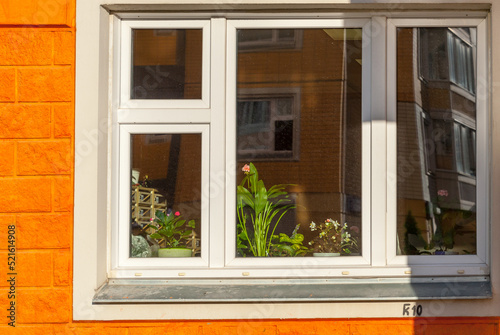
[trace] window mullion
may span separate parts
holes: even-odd
[[[487,60],[488,46],[487,48],[489,37],[487,33],[488,27],[485,19],[477,27],[477,55],[475,61],[477,74],[476,102],[477,114],[476,137],[476,162],[477,190],[477,222],[484,222],[477,225],[477,254],[480,259],[486,263],[489,263],[489,256],[488,251],[490,242],[488,238],[490,215],[490,203],[488,200],[490,193],[490,184],[488,181],[491,177],[489,172],[488,165],[490,161],[490,156],[491,122],[488,115],[489,105],[490,101],[488,97],[488,88],[491,84],[489,74],[491,69]]]
[[[211,34],[210,38],[211,44],[210,66],[211,78],[211,110],[210,139],[211,143],[210,148],[210,189],[209,193],[210,201],[210,220],[209,237],[210,241],[209,250],[209,262],[211,268],[220,268],[224,266],[224,254],[225,250],[224,245],[225,200],[226,194],[226,160],[224,148],[226,139],[225,130],[225,79],[226,61],[225,57],[226,49],[226,20],[222,18],[215,18],[211,20]]]
[[[393,157],[388,155],[389,149],[388,145],[396,141],[388,141],[388,132],[390,128],[395,134],[395,115],[394,120],[390,119],[387,111],[387,103],[386,99],[387,93],[387,64],[392,64],[386,60],[386,36],[387,21],[385,17],[373,17],[371,29],[371,105],[372,142],[371,146],[372,154],[371,168],[372,166],[371,183],[372,218],[371,253],[373,266],[386,266],[387,251],[386,240],[390,244],[394,239],[387,228],[387,213],[388,204],[396,199],[388,199],[388,194],[393,194],[390,189],[394,186],[388,182],[390,174],[387,170],[388,165],[392,163]],[[392,121],[389,125],[388,121]]]

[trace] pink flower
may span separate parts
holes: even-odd
[[[437,191],[438,196],[446,196],[444,197],[448,196],[448,191],[443,189]]]
[[[178,211],[173,214],[176,216],[180,216],[180,212]]]
[[[250,166],[247,164],[245,164],[242,169],[243,172],[248,174],[250,171]]]

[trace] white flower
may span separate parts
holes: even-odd
[[[317,229],[316,226],[315,222],[311,222],[310,225],[310,227],[311,231],[315,231]]]

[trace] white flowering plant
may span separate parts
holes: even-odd
[[[341,224],[336,220],[329,218],[323,223],[318,225],[314,222],[311,222],[309,226],[312,232],[317,230],[318,234],[309,244],[313,249],[315,253],[336,253],[347,254],[351,253],[353,249],[357,248],[357,241],[351,234],[347,223]]]

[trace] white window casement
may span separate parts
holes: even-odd
[[[75,319],[139,319],[242,318],[254,309],[256,302],[273,310],[267,317],[312,317],[359,316],[351,304],[365,304],[364,316],[397,316],[398,301],[423,300],[424,311],[435,299],[446,300],[446,315],[460,315],[461,299],[491,298],[490,269],[489,126],[487,10],[458,11],[446,18],[434,13],[363,12],[267,13],[264,18],[242,11],[155,13],[110,5],[101,10],[98,78],[86,78],[77,62],[77,123],[75,189]],[[307,248],[317,232],[310,230],[311,222],[320,223],[329,218],[347,223],[358,244],[340,257],[314,257],[312,251],[296,258],[266,250],[268,257],[254,257],[251,247],[240,249],[241,228],[237,211],[237,188],[244,176],[242,169],[246,163],[254,163],[267,188],[282,183],[293,205],[273,231],[290,236],[299,223]],[[140,238],[151,247],[158,242],[145,238],[147,227],[157,210],[195,220],[192,257],[163,258],[141,253],[136,244]],[[95,115],[85,116],[81,110],[86,90],[82,85],[96,79],[99,107]],[[100,137],[95,155],[79,152],[79,144],[96,124]],[[293,304],[330,305],[321,315],[294,311]],[[95,218],[91,225],[79,216],[86,211]],[[189,314],[190,304],[197,304],[200,315]],[[84,182],[94,175],[98,184]],[[88,248],[94,261],[86,262]],[[88,45],[91,39],[82,38],[81,45]],[[454,85],[468,92],[460,95]],[[433,53],[442,47],[449,52]],[[162,304],[154,311],[150,304]]]

